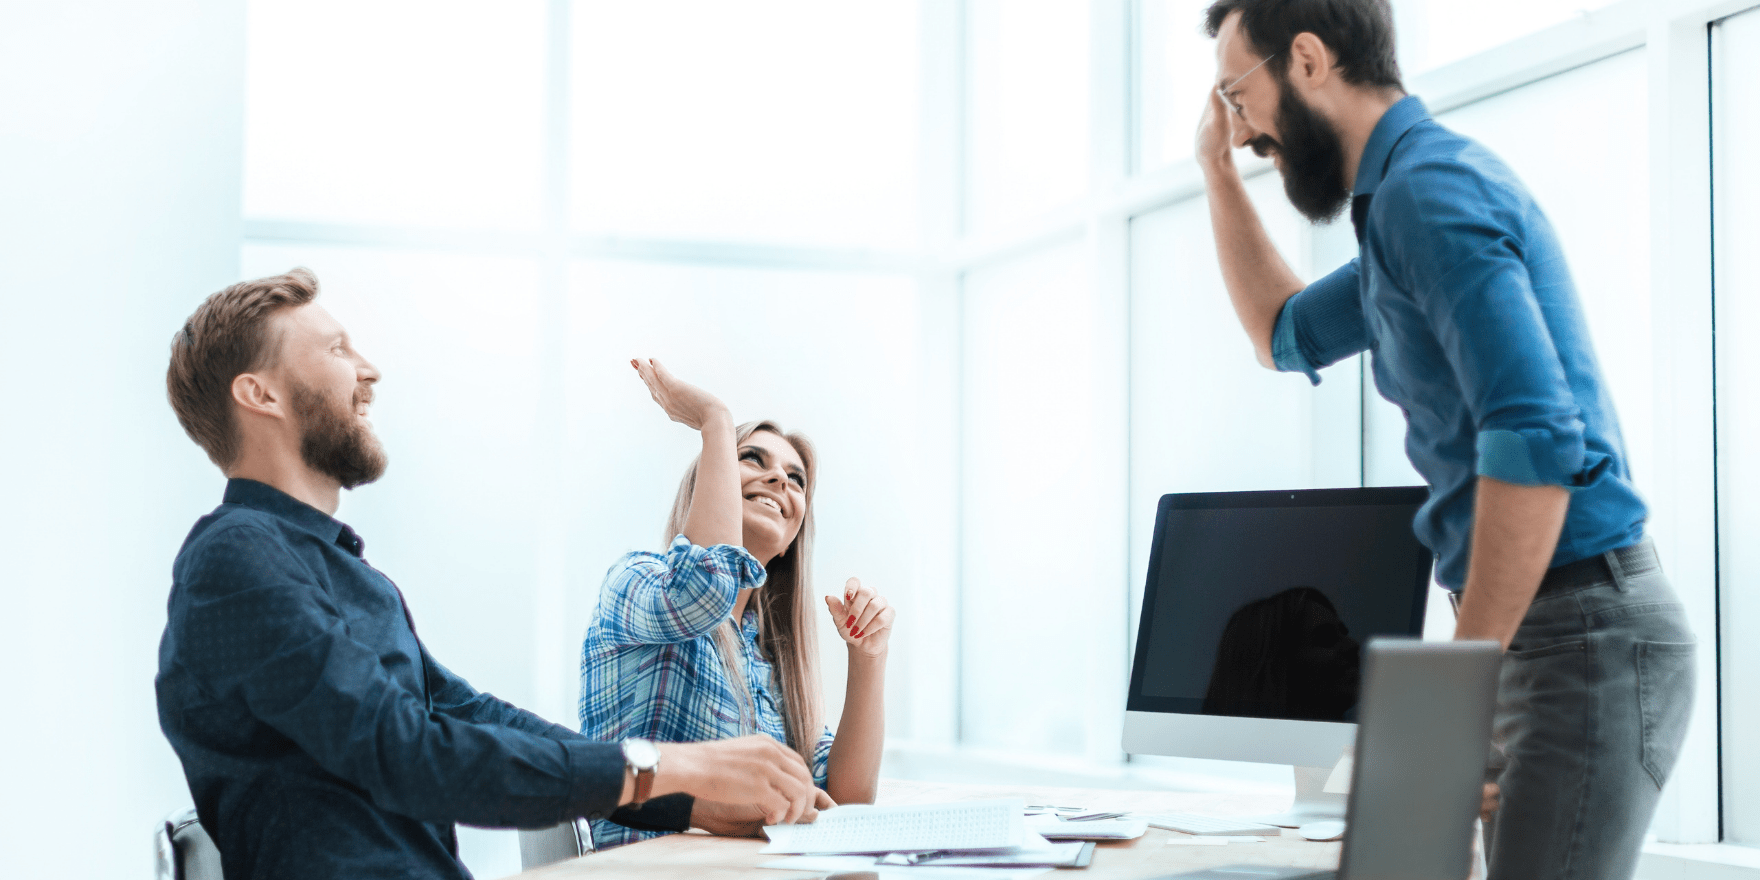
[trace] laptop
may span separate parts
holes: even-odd
[[[1343,850],[1338,871],[1251,865],[1238,865],[1170,875],[1185,880],[1460,880],[1471,871],[1473,825],[1479,811],[1501,656],[1496,642],[1422,642],[1408,639],[1376,638],[1368,643]]]

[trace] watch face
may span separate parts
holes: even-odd
[[[639,770],[650,770],[656,768],[660,758],[660,754],[656,745],[648,740],[632,739],[623,742],[623,751],[626,761],[633,767]]]

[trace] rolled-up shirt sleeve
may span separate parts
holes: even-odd
[[[1321,382],[1318,370],[1363,351],[1370,344],[1361,306],[1359,264],[1356,258],[1286,299],[1275,324],[1271,345],[1274,365],[1279,371],[1304,373],[1316,386]]]
[[[508,705],[492,699],[463,698],[469,688],[447,673],[446,695],[460,714],[429,709],[422,698],[392,677],[374,648],[351,637],[349,625],[317,579],[275,538],[250,526],[233,526],[212,536],[210,550],[191,565],[178,601],[188,603],[177,633],[184,642],[206,647],[183,652],[180,659],[206,691],[240,696],[252,715],[290,740],[328,772],[367,792],[382,808],[424,821],[453,821],[492,827],[546,827],[577,816],[602,817],[617,808],[625,768],[618,745],[593,742],[559,728],[540,734],[522,728],[548,724],[535,716],[509,725]]]
[[[739,590],[760,587],[765,581],[765,570],[746,549],[728,544],[706,548],[694,545],[682,534],[675,538],[665,554],[631,553],[618,560],[607,574],[594,624],[606,641],[615,644],[668,644],[689,641],[709,633],[713,628],[730,617]]]
[[[835,735],[827,726],[822,732],[815,746],[813,759],[810,769],[815,785],[823,790],[827,785],[829,756],[835,740]]]
[[[1382,223],[1389,268],[1405,279],[1448,361],[1475,425],[1476,473],[1513,484],[1579,487],[1594,467],[1584,441],[1586,427],[1523,260],[1521,216],[1508,195],[1469,167],[1445,159],[1423,164],[1376,194],[1376,209],[1390,211],[1393,222]]]

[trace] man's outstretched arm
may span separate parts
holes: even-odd
[[[181,652],[178,662],[212,692],[238,694],[253,716],[288,738],[325,770],[366,791],[378,807],[413,818],[496,827],[545,827],[571,817],[602,818],[633,797],[618,744],[554,738],[505,725],[472,722],[436,711],[390,674],[375,647],[357,641],[328,593],[272,534],[243,524],[211,533],[177,593],[174,636],[205,648]],[[771,824],[794,821],[811,812],[815,799],[811,776],[802,758],[768,736],[753,735],[718,742],[661,745],[663,760],[650,795],[656,797],[681,792],[726,803],[750,804]]]
[[[428,675],[428,685],[436,710],[472,723],[498,724],[559,741],[584,740],[580,734],[483,692],[476,691],[469,683],[446,668],[431,656],[424,645],[421,649]],[[684,792],[654,798],[643,804],[625,804],[606,817],[610,821],[640,830],[659,831],[683,831],[692,826],[694,810],[693,798]]]
[[[1306,286],[1283,259],[1271,241],[1249,197],[1232,155],[1230,113],[1214,90],[1197,133],[1197,160],[1206,180],[1206,191],[1221,273],[1235,311],[1252,344],[1260,365],[1275,369],[1272,345],[1273,332],[1284,303]]]

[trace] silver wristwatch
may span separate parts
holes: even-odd
[[[660,752],[653,742],[641,739],[627,739],[621,744],[627,770],[634,775],[633,803],[641,804],[650,798],[656,773],[660,762]]]

